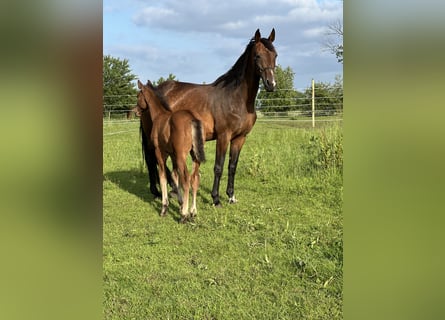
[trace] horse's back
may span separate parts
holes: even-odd
[[[166,81],[158,87],[164,97],[172,109],[176,112],[180,110],[189,110],[195,117],[201,121],[205,129],[206,135],[206,140],[213,140],[218,138],[218,135],[229,133],[230,139],[240,135],[247,135],[251,130],[256,120],[256,114],[253,102],[248,105],[241,90],[237,90],[229,86],[210,84],[197,84],[175,81]]]
[[[170,80],[162,83],[157,87],[158,92],[160,92],[173,110],[186,109],[183,104],[186,104],[188,99],[198,99],[202,100],[207,98],[208,92],[211,87],[210,85],[192,83]]]
[[[212,109],[214,105],[214,88],[212,85],[202,84],[197,84],[171,80],[161,83],[158,87],[158,89],[165,98],[165,99],[175,113],[184,110],[191,112],[194,117],[202,122],[206,135],[206,140],[212,140],[216,138],[214,131],[214,113]]]

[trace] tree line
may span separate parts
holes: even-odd
[[[128,59],[121,59],[113,57],[109,55],[103,55],[103,105],[104,111],[126,111],[131,109],[136,103],[137,90],[135,81],[139,78],[132,72]],[[261,82],[260,87],[256,102],[256,109],[265,112],[278,112],[299,110],[302,111],[311,111],[312,91],[310,84],[306,89],[299,91],[293,88],[294,72],[290,67],[284,68],[278,64],[275,71],[277,86],[276,91],[272,92],[267,92]],[[341,76],[338,76],[333,84],[321,82],[315,82],[315,99],[318,110],[324,110],[327,115],[343,109],[343,82]],[[155,86],[167,80],[178,80],[175,75],[169,74],[167,78],[162,77],[157,80],[152,81]]]
[[[310,111],[312,107],[312,86],[310,85],[301,91],[293,88],[294,72],[290,67],[282,68],[279,64],[275,71],[275,75],[277,83],[277,89],[273,92],[267,92],[261,82],[260,89],[256,102],[256,109],[264,112],[302,111]],[[333,84],[324,82],[315,81],[314,86],[315,88],[314,93],[317,109],[325,111],[325,115],[332,114],[343,109],[343,82],[342,77],[338,75]]]

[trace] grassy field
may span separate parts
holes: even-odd
[[[329,123],[318,129],[301,128],[296,121],[261,121],[257,122],[241,153],[235,184],[235,193],[239,203],[228,205],[225,193],[228,160],[226,160],[220,192],[224,207],[213,208],[210,192],[212,185],[215,142],[206,142],[207,162],[201,166],[201,185],[198,195],[198,215],[193,223],[179,224],[178,203],[172,199],[167,217],[159,217],[161,202],[149,195],[147,174],[142,160],[137,122],[104,123],[103,168],[103,246],[104,319],[341,319],[343,302],[342,285],[343,248],[341,127],[333,123]]]

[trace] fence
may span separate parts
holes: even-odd
[[[136,119],[136,115],[130,110],[104,110],[103,113],[103,119],[106,120],[110,121],[115,120],[132,120]]]
[[[338,121],[343,121],[343,96],[327,97],[315,97],[316,89],[314,80],[312,80],[311,89],[311,98],[304,97],[286,98],[295,102],[284,105],[273,105],[273,101],[283,100],[283,98],[256,98],[256,111],[259,119],[268,120],[290,120],[297,121],[312,122],[312,127],[315,127],[315,122]],[[137,118],[131,110],[114,110],[106,108],[119,107],[126,108],[129,104],[121,105],[104,105],[104,109],[103,114],[104,120],[132,120]],[[268,102],[267,107],[262,107],[264,101]],[[325,101],[333,98],[337,102]],[[289,90],[298,90],[294,89],[280,89],[284,91]]]

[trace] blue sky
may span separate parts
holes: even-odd
[[[122,59],[128,59],[132,70],[144,83],[147,79],[154,80],[173,74],[181,81],[200,83],[211,83],[230,68],[242,53],[258,27],[263,37],[268,37],[273,27],[276,31],[275,46],[278,53],[277,63],[285,68],[289,66],[295,72],[294,81],[295,88],[303,89],[309,86],[312,78],[317,81],[334,82],[336,75],[342,75],[343,64],[338,63],[335,56],[323,48],[323,44],[326,40],[326,29],[328,25],[343,18],[343,2],[338,0],[317,1],[313,0],[244,0],[240,1],[226,0],[222,1],[206,0],[162,0],[154,1],[132,0],[103,0],[103,52]]]

